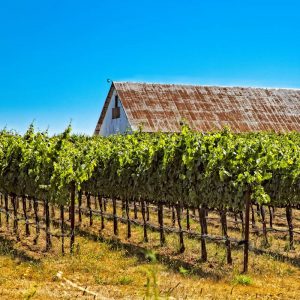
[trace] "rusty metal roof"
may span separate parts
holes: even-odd
[[[198,86],[194,85],[164,84],[134,83],[126,82],[113,82],[97,126],[94,133],[98,134],[104,118],[112,89],[115,88],[124,108],[132,128],[137,129],[140,125],[144,132],[179,132],[182,120],[195,130],[205,132],[218,129],[228,126],[235,132],[262,131],[271,131],[282,132],[295,130],[300,132],[300,90],[292,89],[275,89],[239,87]]]

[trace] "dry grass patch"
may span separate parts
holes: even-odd
[[[110,243],[92,241],[82,236],[76,239],[77,244],[75,254],[62,256],[56,248],[48,254],[39,256],[39,260],[31,260],[27,257],[19,257],[18,252],[23,246],[1,243],[0,260],[0,299],[75,299],[94,299],[91,295],[87,294],[59,279],[56,275],[58,271],[62,272],[64,277],[79,287],[87,289],[98,294],[98,299],[155,299],[155,295],[161,299],[289,299],[300,299],[299,269],[288,264],[276,261],[269,257],[251,254],[251,270],[245,279],[239,276],[240,257],[232,268],[222,264],[223,255],[221,249],[215,249],[216,256],[207,263],[203,264],[198,262],[194,270],[187,270],[183,267],[174,270],[171,265],[167,265],[151,261],[142,260],[120,248],[112,247]],[[197,275],[196,269],[202,270],[202,276]],[[211,253],[216,245],[209,245]],[[219,276],[211,276],[212,273]]]

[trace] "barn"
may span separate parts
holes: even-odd
[[[98,121],[94,134],[104,136],[135,131],[140,129],[145,132],[179,132],[183,121],[194,130],[204,132],[221,129],[228,126],[235,132],[273,131],[277,132],[300,131],[300,89],[286,89],[239,87],[226,87],[193,85],[120,82],[112,82]]]

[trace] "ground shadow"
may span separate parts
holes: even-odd
[[[137,257],[140,262],[145,262],[150,261],[147,257],[147,253],[149,253],[149,250],[141,246],[135,244],[127,243],[122,242],[119,238],[116,237],[108,238],[100,234],[102,233],[97,234],[83,229],[79,227],[76,228],[76,233],[81,236],[90,239],[90,240],[102,242],[108,244],[112,250],[125,250],[126,255],[131,256]],[[179,272],[180,267],[181,267],[187,270],[192,274],[202,277],[212,279],[217,281],[221,279],[220,275],[213,272],[201,269],[201,266],[193,264],[171,256],[157,253],[155,253],[156,260],[174,271]]]
[[[14,259],[18,258],[19,260],[29,262],[40,263],[40,259],[33,258],[33,257],[26,253],[24,250],[16,249],[14,245],[15,245],[15,241],[9,239],[4,237],[5,236],[0,236],[0,255],[8,255]]]

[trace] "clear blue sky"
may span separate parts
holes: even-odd
[[[44,129],[48,128],[51,133],[62,131],[72,118],[74,131],[92,134],[109,87],[105,79],[136,81],[206,84],[213,85],[232,85],[300,88],[300,0],[294,0],[218,0],[182,0],[116,1],[102,0],[86,1],[50,0],[29,1],[0,0],[0,128],[6,126],[22,133],[34,119],[37,128]]]

